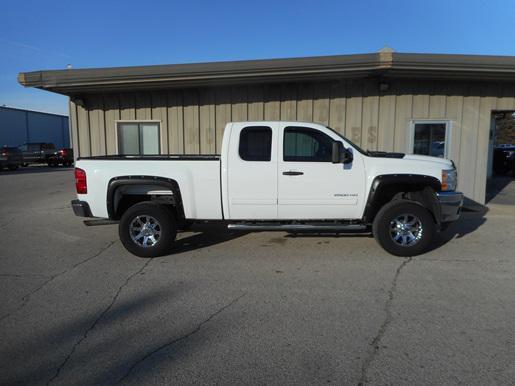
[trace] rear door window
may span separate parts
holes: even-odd
[[[247,161],[271,161],[272,135],[272,128],[265,126],[245,127],[240,133],[239,148],[239,154],[241,159]]]

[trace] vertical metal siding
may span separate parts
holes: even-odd
[[[224,126],[228,121],[262,120],[287,120],[312,121],[327,124],[365,148],[391,151],[410,152],[410,122],[414,119],[443,119],[451,121],[450,146],[449,154],[459,167],[460,187],[468,197],[482,203],[485,199],[487,156],[492,110],[515,110],[515,85],[506,83],[461,83],[456,81],[395,79],[385,81],[389,86],[388,90],[380,91],[378,79],[343,79],[334,81],[274,84],[126,93],[84,96],[85,107],[70,105],[70,111],[76,154],[83,156],[94,154],[114,154],[116,147],[115,120],[149,119],[161,121],[161,136],[162,152],[175,154],[220,152]]]
[[[161,91],[157,92],[153,92],[151,95],[151,119],[156,120],[161,122],[160,131],[160,142],[162,150],[168,152],[169,126],[167,108],[167,96],[166,92]]]
[[[59,115],[19,109],[0,106],[0,147],[5,146],[17,146],[27,142],[45,142],[54,143],[56,147],[68,147],[70,143],[69,134],[69,121],[68,117]]]
[[[5,109],[0,107],[0,147],[7,146],[17,146],[25,142],[27,142],[30,135],[28,127],[27,117],[28,111]]]

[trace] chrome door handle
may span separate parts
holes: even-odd
[[[295,176],[302,175],[305,173],[298,171],[285,171],[281,174],[288,176]]]

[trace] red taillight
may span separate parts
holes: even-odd
[[[6,152],[1,153],[2,156],[8,156],[8,153]]]
[[[62,149],[58,151],[60,152],[59,153],[63,156],[67,155],[66,154],[66,150]]]
[[[75,178],[76,190],[78,194],[87,194],[87,185],[86,172],[83,170],[79,168],[75,168]]]

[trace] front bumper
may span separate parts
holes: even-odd
[[[440,206],[440,222],[443,223],[452,222],[458,220],[460,215],[464,197],[461,192],[438,192],[436,193]]]
[[[93,217],[88,203],[84,201],[81,201],[77,199],[71,201],[71,205],[75,215],[81,217]]]

